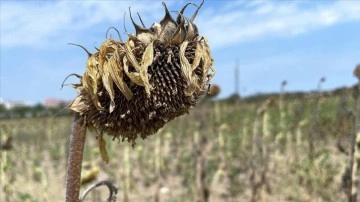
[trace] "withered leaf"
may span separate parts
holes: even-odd
[[[172,17],[165,3],[163,1],[163,5],[165,9],[165,17],[160,21],[161,29],[160,35],[158,37],[159,40],[165,42],[167,42],[172,38],[173,34],[177,27],[178,26],[176,22]]]
[[[130,17],[133,24],[135,28],[136,32],[136,34],[137,38],[145,44],[147,44],[154,40],[155,36],[153,32],[149,29],[148,29],[141,27],[135,23],[132,17],[130,7],[129,9]],[[139,16],[140,18],[140,15]]]
[[[102,160],[106,162],[107,163],[109,162],[109,158],[106,147],[106,142],[103,138],[103,135],[102,134],[98,136],[97,136],[99,143],[99,149],[101,156]]]
[[[77,96],[75,100],[70,104],[69,108],[72,110],[81,114],[88,109],[88,106],[86,102],[84,102],[84,100],[82,96]]]
[[[182,18],[180,18],[180,23],[177,28],[173,35],[173,36],[170,41],[170,44],[175,44],[177,45],[182,43],[183,42],[186,35],[185,20]]]

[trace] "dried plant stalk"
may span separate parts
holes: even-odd
[[[269,148],[266,141],[270,136],[269,126],[270,128],[269,117],[269,109],[276,101],[271,97],[257,110],[257,114],[253,126],[252,149],[251,172],[250,178],[251,188],[252,192],[250,201],[257,201],[261,200],[264,184],[269,190],[270,188],[268,182],[269,158],[270,160]]]
[[[282,81],[279,98],[278,104],[279,102],[279,108],[280,120],[279,122],[280,130],[276,137],[276,142],[280,149],[281,149],[282,152],[284,148],[284,144],[286,141],[287,136],[286,135],[286,118],[287,114],[286,113],[284,101],[285,87],[287,85],[287,81],[286,80]]]
[[[195,153],[196,151],[196,166],[195,170],[196,174],[195,173],[195,178],[197,201],[202,202],[207,202],[209,198],[210,194],[209,189],[205,182],[206,173],[205,170],[205,160],[204,151],[203,151],[206,145],[206,138],[202,133],[201,131],[195,131],[194,133],[196,144]]]
[[[83,155],[83,151],[85,140],[86,129],[83,117],[79,114],[75,112],[73,122],[71,138],[70,143],[70,150],[69,154],[67,174],[66,183],[66,202],[77,202],[79,199],[79,195],[81,176],[81,168]]]
[[[309,149],[308,155],[310,160],[313,161],[315,157],[316,149],[315,145],[314,144],[315,141],[314,141],[316,137],[318,132],[319,122],[320,116],[319,118],[320,110],[320,101],[322,92],[321,91],[321,84],[325,82],[325,78],[323,77],[319,80],[318,85],[316,95],[314,103],[313,115],[313,119],[311,123],[308,141]]]

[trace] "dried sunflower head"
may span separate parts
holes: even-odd
[[[185,5],[178,13],[177,18],[173,19],[164,2],[165,16],[159,23],[155,23],[149,28],[137,25],[129,13],[137,34],[128,34],[128,39],[124,42],[111,39],[106,39],[96,53],[90,54],[86,64],[86,70],[79,84],[74,85],[79,94],[71,104],[69,108],[83,116],[88,127],[94,129],[101,134],[105,133],[116,138],[126,139],[133,143],[139,134],[143,138],[154,133],[172,119],[185,113],[196,104],[200,96],[204,94],[214,73],[212,65],[213,61],[206,39],[199,35],[198,28],[193,22],[202,3],[190,19],[183,15],[184,11],[189,4]]]

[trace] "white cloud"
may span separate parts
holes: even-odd
[[[197,20],[202,34],[207,36],[213,48],[222,47],[233,44],[255,40],[270,36],[285,37],[306,33],[313,30],[349,21],[360,21],[360,3],[353,1],[324,2],[314,5],[305,7],[301,1],[291,2],[257,1],[255,5],[252,1],[247,5],[243,3],[235,4],[229,1],[224,7],[233,9],[213,10],[209,10],[200,14]],[[314,4],[314,2],[309,2]]]
[[[349,21],[360,20],[360,3],[353,1],[324,2],[313,5],[303,6],[304,2],[298,1],[293,2],[259,1],[227,1],[219,7],[213,6],[211,1],[207,1],[197,17],[196,21],[200,28],[201,34],[206,35],[210,40],[210,45],[214,48],[255,40],[270,36],[287,37],[304,33],[327,26]],[[113,23],[122,29],[122,18],[130,5],[134,13],[139,12],[146,17],[147,24],[160,20],[163,15],[163,8],[159,0],[155,3],[144,1],[51,1],[42,2],[36,1],[31,2],[5,1],[1,3],[1,46],[6,47],[39,46],[45,46],[61,40],[62,44],[71,41],[77,41],[88,29],[105,22]],[[173,1],[169,1],[170,6],[177,3]],[[127,16],[127,24],[130,21]]]
[[[129,5],[134,13],[139,12],[151,19],[156,17],[158,21],[163,15],[163,8],[160,2],[154,3],[149,3],[142,1],[66,1],[42,2],[36,1],[32,2],[14,1],[1,2],[1,45],[6,47],[27,46],[27,45],[34,46],[42,45],[50,43],[54,40],[58,40],[60,34],[75,33],[76,30],[84,30],[103,22],[113,22],[121,26],[124,14],[128,11]]]

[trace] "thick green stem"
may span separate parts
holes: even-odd
[[[69,155],[67,172],[66,183],[66,202],[79,202],[79,195],[81,180],[81,168],[83,156],[83,152],[86,134],[86,129],[84,119],[77,113],[75,113],[73,122],[71,138],[70,143]]]

